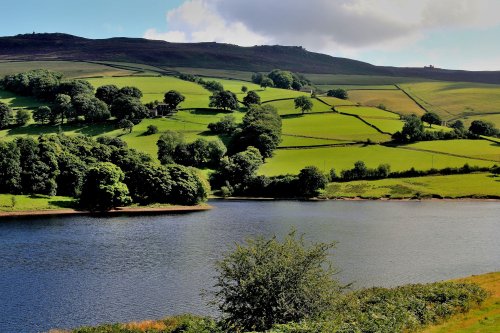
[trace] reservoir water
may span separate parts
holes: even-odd
[[[353,282],[356,288],[370,286],[393,286],[407,283],[435,281],[500,270],[500,204],[496,202],[435,201],[411,202],[329,201],[323,202],[271,201],[211,201],[214,210],[190,214],[101,218],[97,217],[71,217],[0,220],[0,332],[42,332],[54,328],[70,328],[101,323],[151,319],[181,313],[214,314],[200,293],[213,285],[213,263],[226,251],[249,236],[276,234],[279,238],[294,228],[309,241],[338,242],[332,258],[335,267],[341,270],[337,277],[344,283]]]

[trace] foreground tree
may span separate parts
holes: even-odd
[[[290,232],[282,242],[275,237],[268,239],[262,237],[247,240],[246,244],[237,246],[235,250],[227,254],[216,265],[217,272],[215,298],[226,325],[238,331],[264,331],[276,324],[282,324],[317,318],[333,308],[333,303],[341,291],[339,284],[332,278],[335,271],[330,264],[328,258],[330,250],[334,247],[334,243],[320,243],[307,246],[303,238],[296,236],[295,232]]]
[[[303,114],[307,112],[312,110],[313,104],[311,98],[310,98],[306,96],[299,96],[294,99],[295,109],[300,108],[302,113]]]
[[[104,211],[121,206],[128,205],[131,201],[128,188],[123,182],[125,176],[120,168],[113,164],[108,162],[104,162],[100,163],[97,163],[90,167],[83,185],[79,203],[82,208],[88,209],[94,211]]]
[[[15,121],[16,119],[16,125],[21,126],[23,126],[27,124],[31,119],[31,115],[29,111],[24,109],[21,109],[16,112]]]
[[[436,113],[430,112],[428,112],[423,115],[422,114],[421,120],[428,123],[430,128],[432,128],[432,125],[440,125],[441,123],[441,118]]]
[[[318,167],[314,166],[308,166],[299,171],[298,178],[299,193],[307,197],[313,197],[317,195],[319,191],[325,188],[328,182],[326,175],[321,172]]]

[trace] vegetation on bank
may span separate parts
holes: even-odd
[[[329,262],[329,256],[334,245],[330,243],[307,244],[302,236],[298,236],[292,231],[281,241],[274,237],[249,239],[245,244],[239,245],[215,265],[217,274],[211,303],[220,310],[220,318],[198,317],[189,315],[170,317],[162,320],[78,328],[72,333],[136,333],[140,332],[159,333],[203,332],[210,333],[250,332],[285,333],[326,333],[371,332],[392,333],[416,331],[434,324],[439,324],[457,314],[465,313],[481,304],[491,295],[477,284],[458,282],[441,282],[426,284],[413,284],[392,288],[369,288],[349,292],[334,279],[335,269]]]

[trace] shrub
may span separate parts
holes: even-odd
[[[158,133],[158,131],[159,131],[157,126],[153,125],[148,125],[147,129],[145,133],[145,135],[150,135]]]

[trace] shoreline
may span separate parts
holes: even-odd
[[[108,216],[131,215],[149,215],[172,214],[178,214],[196,212],[205,211],[213,209],[213,206],[207,205],[197,205],[193,206],[179,206],[157,207],[122,207],[103,212],[83,211],[72,209],[58,209],[38,210],[16,211],[6,212],[0,211],[0,220],[6,218],[29,217],[60,216]]]
[[[500,202],[500,198],[487,198],[489,197],[481,198],[470,197],[452,198],[438,198],[434,197],[424,198],[387,198],[383,197],[375,198],[351,197],[325,198],[286,198],[252,197],[228,197],[224,198],[220,197],[213,197],[208,200],[247,201],[316,201],[373,201],[396,202],[422,202],[433,201],[440,202],[438,201],[453,202]]]

